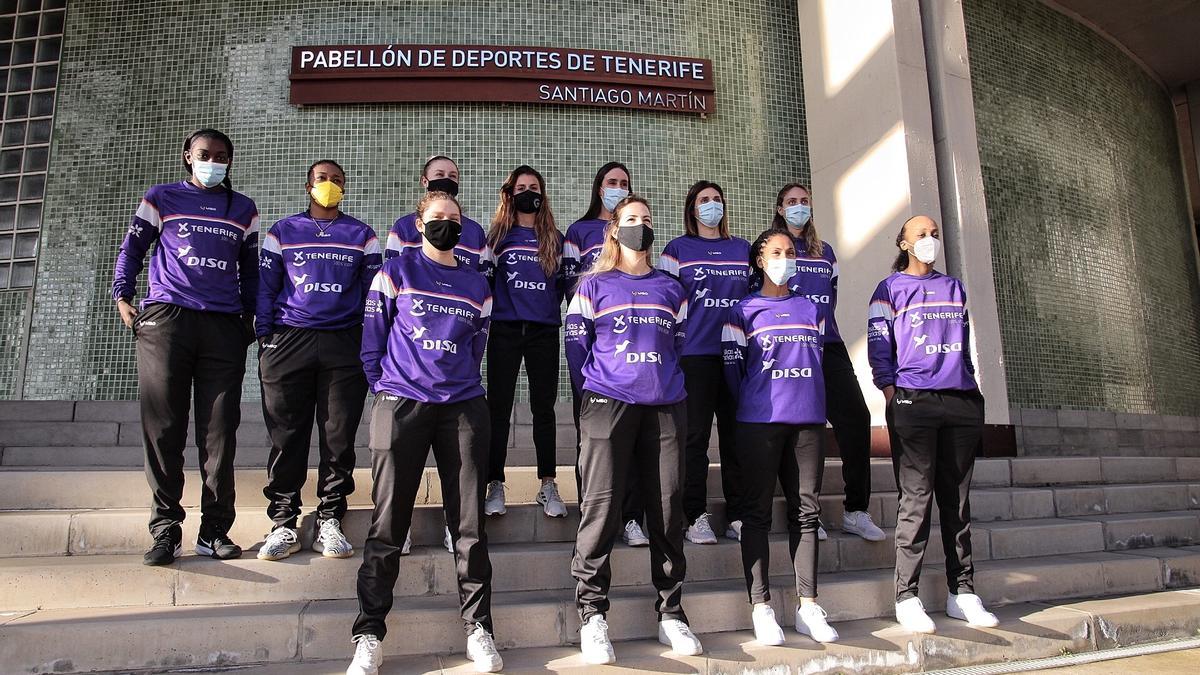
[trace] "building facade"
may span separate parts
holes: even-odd
[[[732,230],[749,239],[769,225],[777,187],[796,180],[814,185],[815,221],[842,261],[838,319],[879,425],[883,400],[871,387],[865,356],[865,313],[869,293],[889,269],[899,224],[917,212],[932,215],[944,225],[947,269],[967,282],[989,424],[1014,425],[1016,446],[1024,452],[1158,454],[1189,449],[1200,418],[1200,284],[1195,233],[1195,144],[1179,130],[1179,92],[1197,91],[1197,84],[1167,82],[1101,27],[1059,5],[1035,0],[762,0],[653,2],[499,2],[351,1],[333,5],[305,0],[206,3],[16,0],[0,3],[0,54],[9,53],[0,157],[0,399],[118,399],[137,397],[133,342],[109,299],[115,251],[146,187],[182,178],[181,141],[192,129],[214,125],[235,140],[234,186],[257,201],[264,227],[305,207],[304,171],[313,160],[329,157],[345,165],[350,180],[344,209],[383,232],[420,197],[419,169],[431,154],[447,154],[460,162],[465,213],[486,224],[507,171],[526,162],[546,175],[549,200],[562,231],[584,212],[594,170],[611,159],[630,165],[634,189],[650,199],[663,243],[682,230],[683,197],[693,181],[707,178],[725,186]],[[709,116],[519,103],[289,105],[291,47],[396,43],[571,47],[705,58],[714,64],[717,109]],[[243,395],[259,396],[252,351]]]

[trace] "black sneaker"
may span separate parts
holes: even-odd
[[[195,548],[196,554],[207,556],[221,560],[240,558],[243,550],[231,540],[226,533],[220,532],[209,535],[202,532],[198,537]]]
[[[177,525],[172,525],[157,536],[152,546],[144,555],[143,565],[156,566],[169,565],[182,555],[182,549],[181,545],[182,535],[181,527]]]

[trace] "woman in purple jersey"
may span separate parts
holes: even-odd
[[[649,265],[649,252],[654,237],[649,206],[641,197],[630,196],[615,205],[600,254],[591,270],[582,278],[568,311],[565,338],[571,373],[582,399],[580,421],[582,448],[578,463],[582,479],[581,519],[571,571],[577,582],[577,604],[581,619],[581,650],[587,664],[603,664],[615,661],[606,621],[611,573],[611,552],[622,525],[621,507],[624,495],[632,488],[627,478],[634,473],[645,496],[653,582],[659,594],[655,606],[659,621],[658,639],[680,655],[696,655],[703,647],[689,629],[681,600],[685,568],[681,490],[683,475],[681,448],[686,430],[683,380],[678,354],[686,334],[687,298],[676,280]]]
[[[730,235],[724,192],[719,184],[703,180],[692,185],[686,196],[683,214],[685,234],[670,241],[660,254],[658,267],[680,281],[689,297],[690,326],[681,359],[687,393],[687,432],[683,505],[687,525],[685,539],[697,544],[717,544],[707,510],[708,450],[714,415],[717,421],[722,489],[726,506],[727,537],[740,539],[742,513],[740,479],[734,442],[734,402],[722,376],[721,331],[729,308],[749,292],[749,242]]]
[[[896,618],[905,630],[931,634],[936,628],[917,596],[921,565],[928,541],[934,499],[938,504],[948,590],[946,615],[980,627],[997,626],[998,619],[984,608],[974,591],[971,546],[969,490],[976,452],[982,440],[985,404],[976,384],[970,354],[970,340],[965,289],[960,281],[933,269],[942,249],[937,224],[926,216],[915,216],[904,223],[895,241],[900,252],[893,265],[893,273],[879,284],[870,303],[868,326],[868,350],[875,383],[886,396],[886,417],[892,441],[893,466],[899,493],[896,531]]]
[[[568,511],[560,496],[556,482],[556,424],[554,407],[558,392],[560,310],[565,286],[562,277],[562,235],[557,229],[541,174],[524,164],[511,172],[500,188],[500,199],[488,233],[485,272],[490,278],[495,299],[491,329],[487,349],[487,385],[491,424],[490,465],[484,510],[486,515],[505,514],[504,472],[516,383],[522,361],[525,365],[540,488],[536,498],[547,517],[565,517]]]
[[[138,385],[147,476],[152,492],[150,531],[155,541],[143,560],[148,566],[172,563],[182,552],[184,461],[190,403],[194,395],[196,442],[203,485],[201,493],[201,521],[195,549],[198,554],[224,559],[240,557],[241,549],[228,536],[235,517],[234,460],[247,346],[252,342],[258,274],[258,213],[253,201],[232,189],[229,171],[234,153],[232,141],[218,130],[203,129],[186,136],[181,157],[188,174],[187,181],[150,187],[133,217],[116,262],[112,294],[123,323],[133,331],[137,342]],[[139,311],[133,304],[139,274],[149,252],[148,292]]]
[[[478,672],[497,672],[503,664],[494,644],[491,607],[492,573],[482,510],[487,466],[489,418],[480,371],[490,320],[492,297],[486,279],[456,258],[454,248],[462,231],[460,206],[450,194],[436,191],[427,193],[418,206],[416,227],[423,237],[422,248],[387,261],[373,280],[364,309],[362,365],[374,398],[370,426],[374,509],[356,585],[360,610],[351,632],[357,648],[347,675],[373,675],[378,672],[402,551],[425,470],[425,462],[432,447],[441,487],[445,516],[453,538],[462,621],[467,635],[467,654]]]
[[[769,535],[776,484],[780,484],[786,503],[787,526],[798,601],[795,616],[795,629],[821,643],[836,641],[839,633],[826,622],[826,613],[816,602],[820,490],[823,473],[825,407],[822,362],[824,322],[817,304],[787,287],[796,267],[796,251],[791,236],[775,228],[762,232],[751,247],[750,264],[760,290],[731,307],[723,335],[723,355],[726,377],[737,401],[737,443],[744,495],[741,551],[756,640],[767,645],[783,644],[785,638],[770,604],[769,575]]]
[[[594,176],[588,208],[584,215],[567,229],[564,243],[563,264],[566,285],[566,296],[569,301],[580,276],[588,271],[603,248],[605,233],[616,205],[632,191],[632,178],[629,170],[623,163],[612,161],[601,166]],[[641,526],[644,513],[638,490],[632,488],[627,493],[622,509],[624,526],[622,537],[627,545],[639,547],[648,545],[649,541]],[[581,401],[580,393],[572,388],[572,409],[576,432],[577,457],[580,450],[580,435],[579,418]],[[576,475],[577,488],[583,489],[577,466]],[[632,475],[629,480],[636,481]]]
[[[274,223],[264,239],[260,257],[260,278],[256,324],[263,412],[271,445],[268,463],[267,512],[274,525],[257,554],[259,560],[281,560],[300,550],[301,491],[307,478],[309,450],[314,420],[318,425],[319,458],[314,550],[326,557],[346,558],[354,552],[342,529],[348,497],[354,490],[355,440],[368,388],[360,359],[364,299],[382,260],[380,244],[372,228],[340,210],[347,180],[339,163],[326,159],[311,164],[306,175],[307,209]]]
[[[870,415],[845,345],[838,329],[835,315],[838,286],[838,263],[832,247],[820,238],[812,214],[811,192],[806,185],[791,182],[778,192],[772,226],[790,233],[797,247],[797,273],[789,283],[792,290],[813,300],[822,309],[826,324],[823,368],[828,420],[833,428],[842,465],[844,488],[843,532],[857,535],[869,541],[883,541],[887,536],[874,522],[868,510],[871,492],[870,447]],[[824,527],[818,529],[819,539],[826,540]]]

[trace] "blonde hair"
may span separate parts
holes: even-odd
[[[816,258],[821,256],[824,251],[824,244],[817,231],[815,219],[811,218],[801,231],[801,238],[804,242],[805,252],[808,257]],[[811,198],[813,192],[806,184],[794,182],[784,186],[778,193],[775,205],[776,209],[772,223],[773,228],[787,230],[788,226],[785,218],[777,212],[783,204],[784,197],[791,189],[800,188]]]
[[[462,211],[461,206],[455,197],[446,192],[440,191],[428,191],[420,199],[416,208],[416,219],[422,223],[425,222],[422,216],[424,212],[434,201],[445,200],[452,202],[457,207],[461,218]]]
[[[600,253],[592,266],[585,274],[590,275],[595,275],[615,269],[620,260],[621,252],[619,243],[615,235],[615,229],[618,225],[620,214],[626,207],[636,203],[642,204],[649,210],[649,204],[645,199],[637,195],[630,194],[619,202],[612,211],[610,219],[604,230],[604,242]],[[648,250],[644,255],[649,255]]]

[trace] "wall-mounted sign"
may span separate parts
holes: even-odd
[[[706,115],[715,112],[715,95],[711,60],[592,50],[520,47],[415,45],[295,46],[292,51],[290,103],[302,105],[345,103],[408,102],[498,102],[579,105],[643,109]]]

